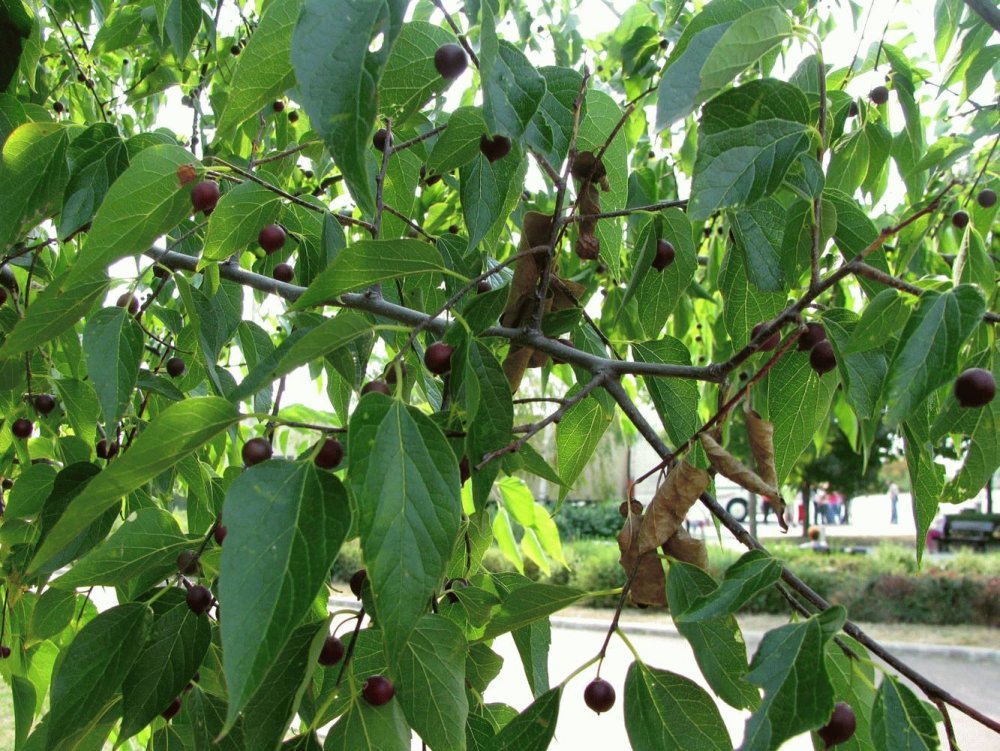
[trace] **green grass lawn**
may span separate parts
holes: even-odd
[[[13,749],[15,740],[14,727],[14,713],[12,699],[12,692],[10,686],[5,683],[0,683],[0,749]]]

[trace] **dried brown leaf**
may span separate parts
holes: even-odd
[[[757,473],[766,484],[776,488],[778,484],[776,474],[773,439],[773,424],[768,421],[763,420],[757,412],[748,408],[745,412],[747,431]]]
[[[780,494],[777,488],[766,483],[762,478],[720,446],[716,440],[707,434],[701,434],[700,439],[703,446],[713,467],[720,473],[749,491],[771,498],[779,498]]]
[[[704,570],[708,570],[708,559],[707,548],[703,540],[692,538],[682,526],[663,546],[664,552],[676,559],[699,567]]]
[[[629,592],[631,600],[637,604],[662,607],[666,606],[666,578],[661,560],[655,552],[639,553],[638,540],[643,518],[636,514],[629,514],[626,518],[622,529],[617,538],[620,551],[620,563],[628,577],[635,572]]]
[[[578,235],[575,245],[575,252],[582,260],[596,260],[599,256],[600,245],[599,239],[596,235],[597,219],[591,219],[578,222]],[[583,215],[597,214],[601,211],[599,191],[595,185],[587,180],[580,186],[579,205],[579,213]]]
[[[654,550],[671,538],[681,526],[688,511],[708,485],[710,477],[706,471],[693,466],[685,460],[669,471],[665,480],[659,487],[643,517],[639,538],[639,550],[643,553]]]

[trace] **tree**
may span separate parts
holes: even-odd
[[[335,721],[324,748],[409,749],[411,731],[433,749],[546,749],[567,691],[601,712],[621,693],[633,748],[730,747],[715,700],[747,711],[745,749],[772,749],[798,733],[838,742],[855,724],[857,748],[937,747],[936,721],[954,707],[997,732],[1000,726],[896,658],[769,555],[708,493],[711,469],[772,497],[834,414],[866,452],[884,425],[902,434],[914,492],[919,544],[939,504],[972,496],[996,468],[996,188],[997,108],[976,102],[981,86],[995,98],[991,11],[982,4],[938,0],[934,59],[924,59],[910,36],[889,33],[843,68],[823,63],[828,9],[806,2],[759,0],[634,4],[616,27],[585,43],[565,2],[464,3],[339,0],[158,0],[151,2],[0,0],[5,56],[0,72],[0,249],[3,253],[0,470],[10,481],[2,527],[3,601],[0,672],[14,694],[17,748],[191,748],[278,749],[318,749],[317,729]],[[637,655],[623,687],[597,680],[604,649],[579,667],[592,683],[548,681],[549,616],[589,593],[482,570],[482,555],[494,541],[512,556],[560,554],[551,517],[508,476],[532,472],[569,491],[613,419],[628,422],[662,457],[666,478],[648,510],[623,503],[622,562],[628,577],[608,640],[626,604],[664,605],[693,645],[711,692]],[[717,581],[704,571],[705,548],[682,533],[686,510],[698,500],[750,550]],[[758,591],[777,586],[801,619],[770,632],[749,664],[734,612]],[[536,700],[521,710],[482,701],[501,665],[491,640],[512,632]],[[351,579],[358,608],[329,614],[330,569],[345,539],[359,537],[366,567]],[[962,471],[946,482],[930,449],[948,435],[968,438]],[[328,404],[305,406],[296,384],[304,370],[325,384]],[[549,399],[545,418],[514,426],[514,399]],[[182,134],[156,125],[179,93],[191,116]],[[554,425],[558,458],[550,467],[527,441]],[[113,587],[114,605],[97,612],[89,593]],[[947,92],[955,113],[939,120],[938,90]],[[895,674],[910,678],[938,710],[929,709]],[[541,368],[544,393],[531,390],[530,368]],[[511,518],[526,530],[518,547]]]

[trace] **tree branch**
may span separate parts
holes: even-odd
[[[978,15],[996,31],[1000,32],[1000,9],[990,0],[965,0],[966,5]]]

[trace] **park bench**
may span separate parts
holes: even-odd
[[[968,545],[979,551],[984,552],[992,546],[1000,548],[1000,514],[964,513],[946,516],[943,533],[939,541],[940,551],[947,551],[951,545]]]

